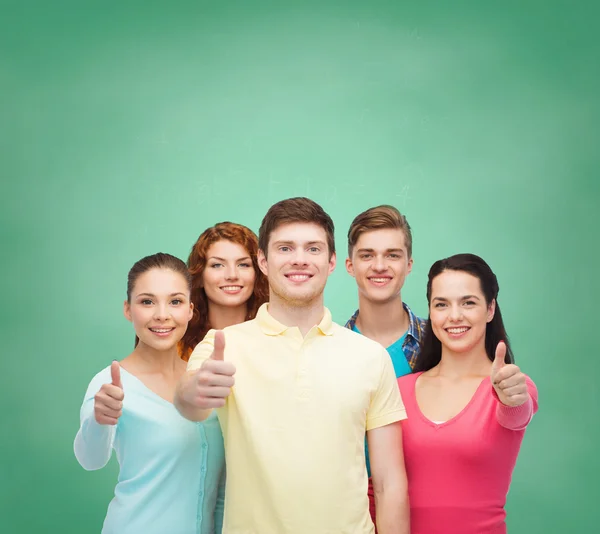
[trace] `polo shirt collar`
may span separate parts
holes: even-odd
[[[258,310],[256,317],[258,324],[261,329],[266,335],[275,336],[282,334],[290,327],[284,325],[278,321],[268,313],[268,303],[264,303]],[[322,319],[317,326],[318,330],[324,335],[328,336],[333,335],[333,325],[331,313],[327,308],[324,308],[324,314]]]

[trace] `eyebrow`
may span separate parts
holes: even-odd
[[[137,295],[136,294],[136,298],[142,297],[143,296],[153,297],[157,296],[151,293],[141,293]],[[175,292],[177,293],[172,293],[169,295],[170,297],[177,296],[184,296],[185,298],[185,294],[181,292]]]
[[[223,258],[215,256],[212,256],[207,259],[212,260],[217,260],[225,262],[227,260]],[[250,256],[245,256],[235,260],[235,261],[250,260],[251,260]]]
[[[404,250],[401,248],[389,248],[384,250],[386,251],[384,252],[393,252],[404,253]],[[357,250],[358,253],[365,252],[375,252],[375,249],[371,248],[361,248]]]
[[[295,245],[299,243],[289,240],[281,240],[273,242],[273,245]],[[303,246],[308,246],[317,244],[319,245],[323,245],[327,244],[323,241],[319,240],[312,240],[314,241],[310,241],[300,244]]]
[[[471,299],[480,300],[479,297],[478,297],[474,295],[465,295],[460,298],[460,300],[466,300]],[[435,297],[431,300],[436,300],[445,301],[450,300],[444,297]]]

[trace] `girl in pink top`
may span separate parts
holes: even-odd
[[[398,379],[408,418],[402,422],[404,452],[409,485],[412,534],[506,534],[504,506],[512,474],[526,427],[537,410],[537,390],[535,385],[515,364],[497,301],[499,287],[495,275],[482,259],[472,254],[460,254],[437,262],[430,269],[427,290],[430,314],[422,350],[417,361],[414,373]]]

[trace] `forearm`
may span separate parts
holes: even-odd
[[[527,384],[528,398],[525,403],[519,406],[508,406],[503,404],[495,390],[491,389],[497,402],[496,413],[497,420],[500,425],[510,430],[524,430],[531,420],[533,416],[537,411],[538,407],[538,392],[534,383],[527,377]]]
[[[87,470],[95,470],[100,469],[108,463],[111,455],[116,429],[116,425],[99,425],[92,414],[82,420],[80,428],[74,440],[74,452],[77,459],[81,466]]]
[[[530,396],[525,403],[519,406],[513,407],[504,405],[498,399],[498,404],[496,410],[496,416],[499,424],[505,428],[512,430],[523,430],[530,421],[533,415],[533,402]]]
[[[374,490],[376,509],[376,521],[378,534],[410,534],[410,512],[407,488],[395,487],[385,487],[383,488]]]

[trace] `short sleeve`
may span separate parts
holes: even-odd
[[[372,396],[370,406],[367,414],[366,431],[381,427],[407,418],[405,407],[401,397],[391,359],[385,349],[381,348],[380,358],[380,369],[378,385]]]
[[[212,329],[211,328],[201,342],[194,348],[188,360],[187,371],[193,371],[199,369],[204,361],[210,358],[214,348],[214,339],[216,330]]]

